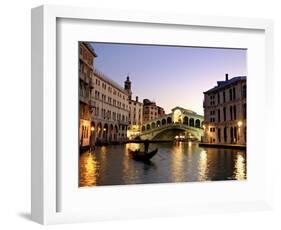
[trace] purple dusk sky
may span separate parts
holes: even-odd
[[[103,43],[94,43],[93,41],[92,45],[98,56],[95,60],[95,67],[117,83],[123,87],[127,74],[129,74],[132,84],[133,99],[137,95],[141,101],[146,98],[154,101],[160,106],[164,108],[166,113],[170,113],[171,109],[177,106],[192,110],[203,115],[203,92],[215,86],[217,81],[225,79],[225,73],[228,73],[230,78],[237,76],[247,76],[246,49],[206,48],[170,46],[142,45]]]

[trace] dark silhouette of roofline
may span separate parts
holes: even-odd
[[[241,81],[246,81],[246,76],[236,76],[238,77],[234,77],[228,80],[223,81],[219,81],[217,82],[217,86],[214,87],[204,92],[204,94],[213,93],[218,91],[234,83]]]

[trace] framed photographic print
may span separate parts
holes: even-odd
[[[143,12],[106,11],[98,9],[56,6],[42,6],[32,10],[32,219],[43,224],[159,216],[181,215],[197,213],[270,209],[272,190],[270,140],[265,133],[271,133],[272,126],[256,126],[267,119],[275,103],[271,88],[274,83],[272,68],[273,46],[272,36],[273,26],[271,20],[222,17],[204,17]]]
[[[86,42],[79,41],[79,48],[79,183],[80,187],[89,186],[139,184],[225,180],[246,180],[246,173],[246,53],[247,49],[174,46]],[[228,74],[223,75],[222,79],[217,77],[227,70],[233,73],[234,77],[230,78]],[[138,78],[131,75],[123,73],[123,69],[130,69]],[[111,78],[103,73],[100,68],[107,70],[115,79]],[[135,90],[140,93],[134,97]],[[167,94],[168,90],[173,93]]]

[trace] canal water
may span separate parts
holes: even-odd
[[[92,152],[86,152],[80,155],[79,180],[80,187],[89,186],[115,185],[138,184],[183,182],[206,181],[231,180],[245,180],[247,176],[246,169],[246,151],[241,150],[217,148],[211,148],[199,147],[197,143],[187,142],[181,142],[179,143],[153,143],[149,145],[150,151],[158,147],[158,153],[153,157],[149,163],[138,162],[129,157],[128,149],[134,149],[143,148],[142,144],[129,143],[129,144],[98,147]]]

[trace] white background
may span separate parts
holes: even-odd
[[[201,1],[162,1],[143,0],[139,1],[121,1],[91,0],[87,1],[79,0],[52,1],[20,0],[2,1],[0,17],[1,29],[1,85],[0,93],[2,109],[0,115],[1,139],[1,158],[0,173],[1,177],[0,210],[0,219],[1,229],[15,229],[19,228],[38,229],[42,226],[29,221],[30,197],[30,8],[44,3],[65,4],[110,8],[139,10],[197,14],[271,18],[275,20],[275,75],[281,76],[281,68],[279,63],[281,56],[281,16],[278,1],[249,1],[243,0],[227,1],[223,0]],[[278,165],[281,157],[275,160],[276,185],[275,190],[275,199],[276,207],[274,212],[239,213],[228,215],[207,215],[160,219],[122,221],[54,226],[50,226],[46,228],[59,229],[76,229],[80,228],[89,229],[131,229],[156,228],[169,229],[173,228],[194,229],[253,229],[277,229],[281,227],[280,217],[281,213],[281,182],[280,177],[281,171]],[[281,116],[279,107],[270,120],[262,123],[276,126],[276,130],[281,128],[276,118]],[[277,152],[281,152],[277,144],[278,131],[274,133],[270,133]],[[281,81],[279,77],[275,85],[280,90]],[[275,96],[280,96],[279,91]]]

